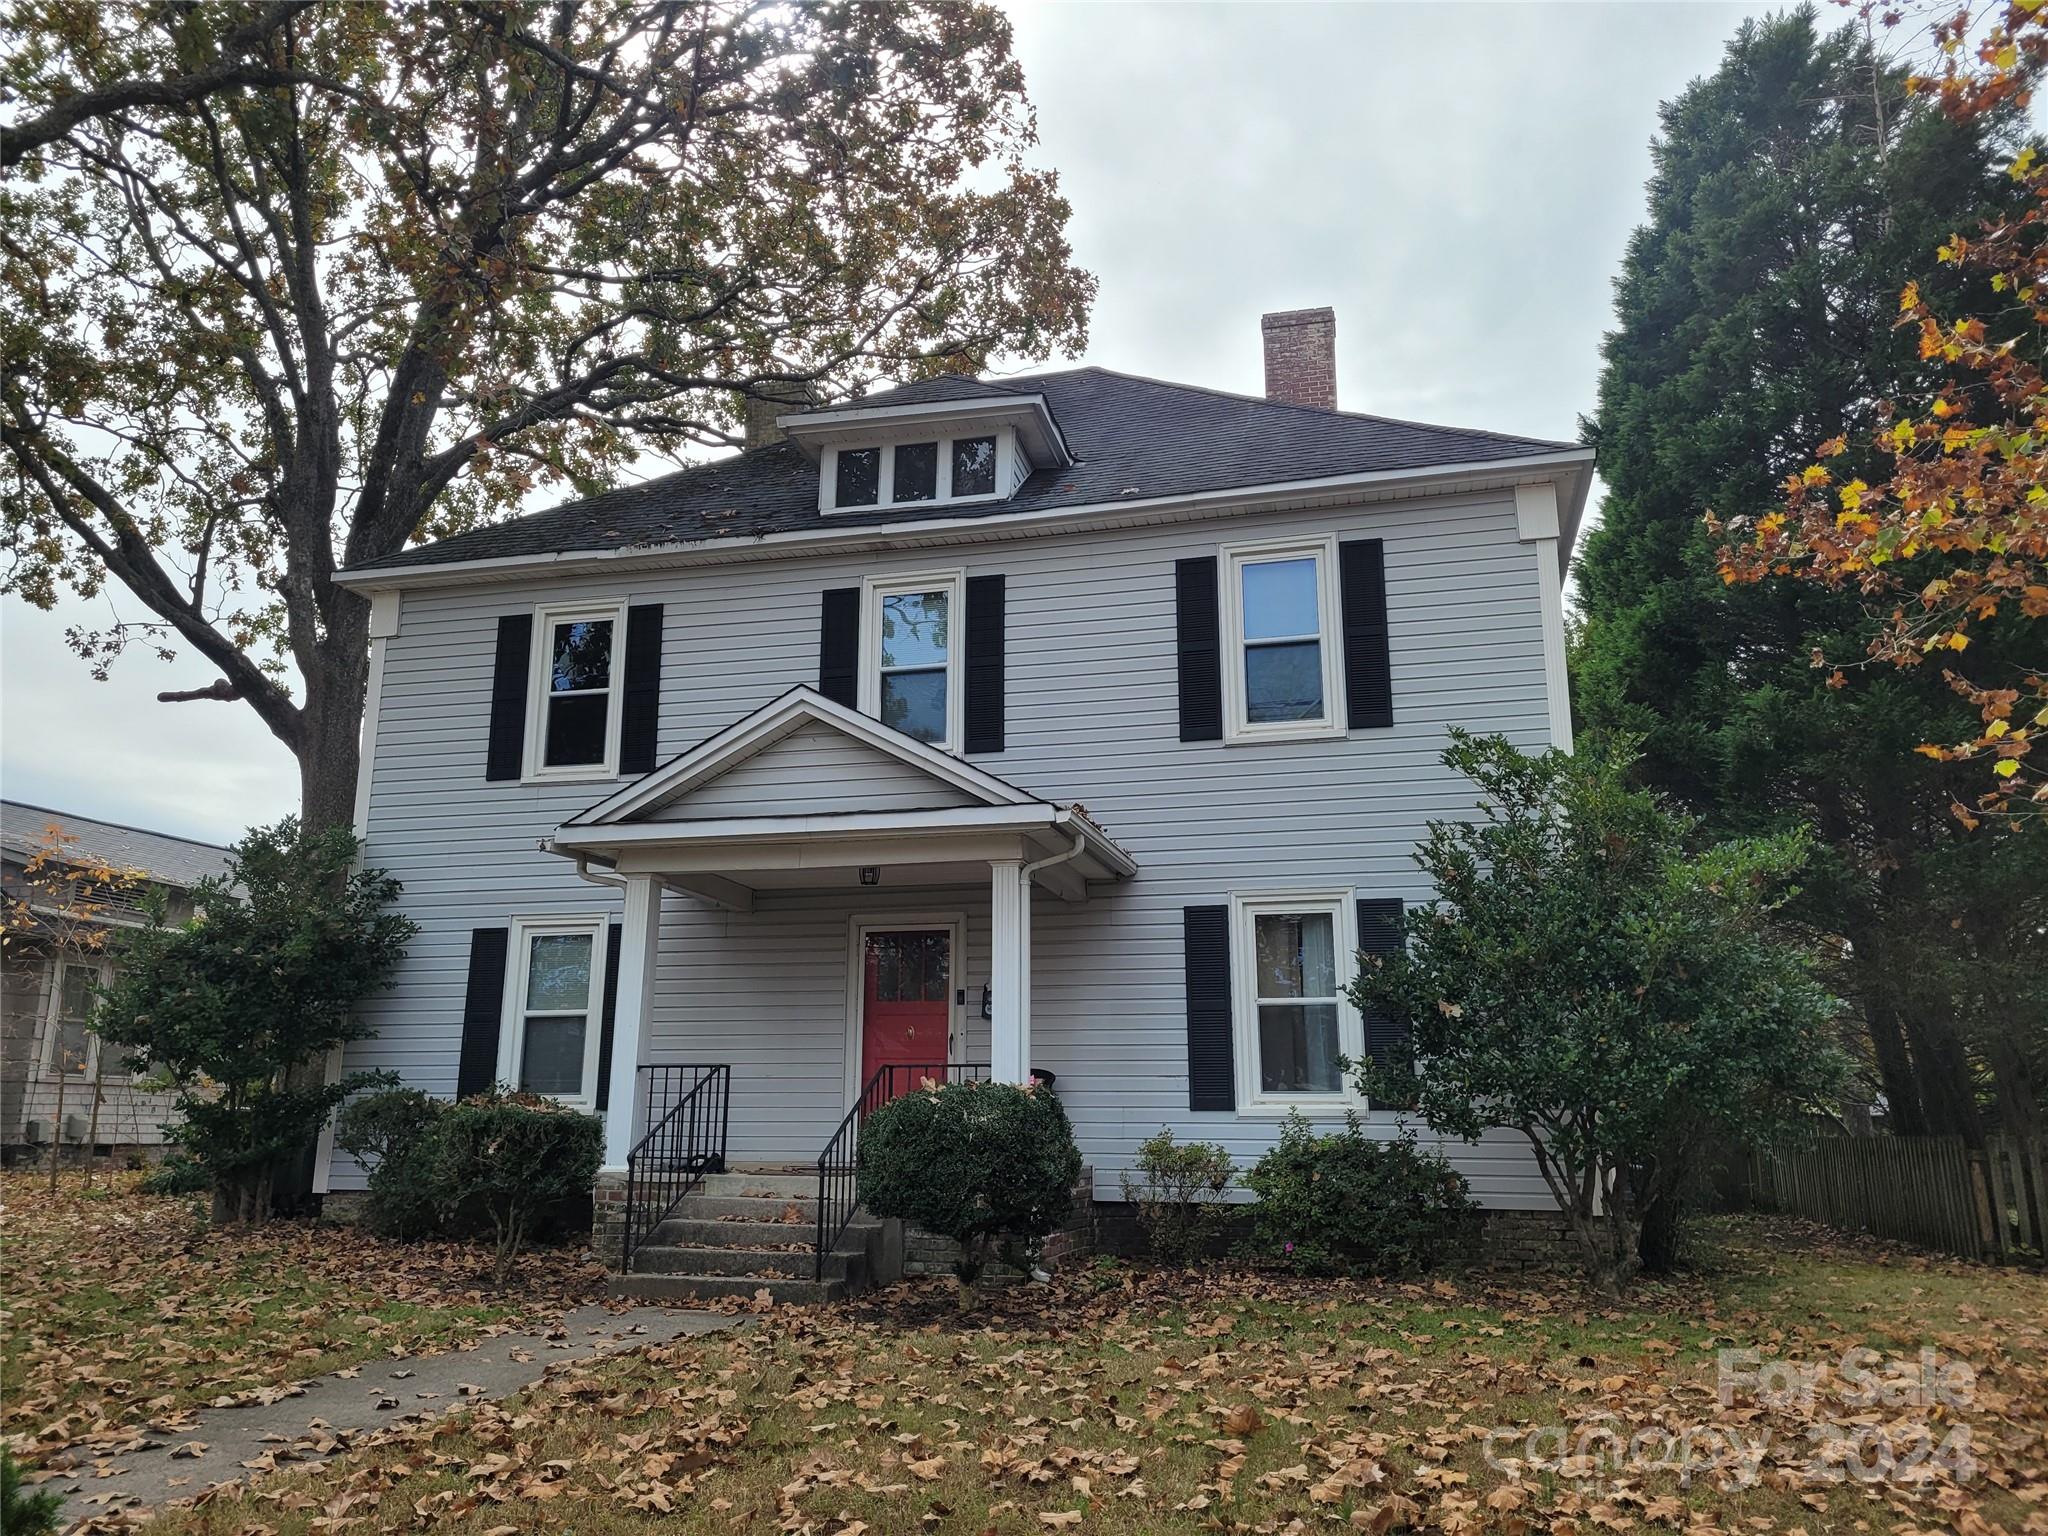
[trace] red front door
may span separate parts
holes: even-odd
[[[942,1068],[948,1060],[951,987],[951,932],[942,930],[871,931],[864,936],[861,1082],[864,1087],[882,1066]],[[913,1089],[922,1073],[899,1072],[887,1087],[892,1097]]]

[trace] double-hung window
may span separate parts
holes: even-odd
[[[1340,1062],[1363,1057],[1363,1024],[1344,992],[1354,977],[1357,945],[1355,910],[1349,890],[1242,896],[1232,901],[1233,1015],[1240,1104],[1258,1108],[1338,1109],[1361,1103]]]
[[[962,702],[959,619],[963,611],[964,576],[958,570],[896,577],[870,578],[863,586],[860,695],[860,710],[908,736],[950,751],[959,749]]]
[[[529,700],[528,777],[590,779],[616,776],[618,770],[624,617],[622,604],[543,607],[536,616],[532,672],[534,696]]]
[[[97,1004],[96,990],[108,979],[102,966],[96,962],[62,960],[53,962],[49,1011],[46,1021],[45,1070],[55,1075],[93,1076],[97,1041],[91,1026]]]
[[[500,1036],[499,1081],[585,1109],[595,1107],[607,928],[604,918],[520,919],[514,922],[508,1014]]]
[[[1223,551],[1225,656],[1223,670],[1227,740],[1240,741],[1343,735],[1341,660],[1335,617],[1339,609],[1334,539],[1232,545]]]

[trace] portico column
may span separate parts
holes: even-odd
[[[605,1170],[623,1172],[628,1154],[647,1130],[645,1105],[639,1088],[637,1067],[647,1058],[651,1044],[652,997],[660,926],[662,886],[657,876],[643,874],[625,875],[625,898],[614,1017],[614,1036],[605,1124]]]
[[[996,861],[991,863],[991,1077],[998,1082],[1023,1084],[1030,1075],[1030,924],[1031,884],[1022,861]]]

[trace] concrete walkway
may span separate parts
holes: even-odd
[[[616,1312],[589,1305],[566,1314],[556,1328],[543,1332],[502,1334],[485,1338],[473,1348],[404,1358],[380,1358],[315,1380],[273,1403],[200,1410],[173,1430],[151,1431],[131,1446],[100,1455],[76,1447],[77,1463],[65,1475],[39,1485],[66,1495],[62,1518],[66,1523],[197,1495],[209,1487],[346,1451],[357,1435],[431,1418],[463,1403],[508,1397],[539,1380],[549,1366],[732,1327],[742,1320],[730,1315],[680,1309],[637,1308]]]

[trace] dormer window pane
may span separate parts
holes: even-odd
[[[894,450],[894,475],[893,498],[895,502],[913,502],[934,500],[937,493],[938,446],[936,442],[900,444]]]
[[[952,445],[952,496],[957,497],[994,493],[996,486],[996,438],[989,436],[954,439]]]
[[[871,448],[853,450],[841,449],[836,456],[835,507],[875,506],[879,499],[880,471],[880,448]]]

